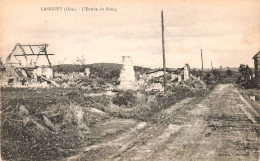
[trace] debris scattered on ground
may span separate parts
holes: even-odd
[[[7,130],[1,132],[8,143],[2,147],[9,152],[10,146],[15,145],[21,149],[20,147],[24,147],[22,156],[26,156],[34,149],[39,149],[46,152],[41,154],[35,153],[32,157],[40,157],[46,160],[51,160],[58,155],[64,157],[72,155],[83,143],[88,144],[95,143],[101,141],[94,137],[102,137],[92,129],[96,129],[107,121],[112,121],[116,119],[128,120],[136,120],[132,122],[142,121],[149,122],[154,113],[167,108],[188,97],[194,97],[206,91],[207,87],[199,78],[187,73],[185,77],[190,79],[184,79],[184,69],[170,70],[167,74],[167,90],[165,95],[163,92],[163,79],[161,71],[153,75],[146,73],[148,71],[136,72],[134,77],[138,78],[135,90],[120,90],[118,87],[119,74],[118,69],[104,69],[106,72],[101,76],[90,67],[86,71],[72,72],[67,73],[59,72],[54,72],[53,77],[39,76],[35,79],[26,78],[24,83],[16,78],[8,84],[1,90],[6,93],[2,100],[3,105],[2,116],[3,120],[0,124]],[[122,132],[118,127],[111,128],[103,135],[107,135]],[[17,133],[26,134],[29,141],[22,138],[18,138],[19,141],[14,143],[12,139],[16,137]],[[13,156],[19,152],[14,149],[8,159],[18,159]],[[127,124],[124,130],[130,127]],[[11,87],[24,87],[24,89],[18,88]],[[17,97],[12,97],[15,93]],[[114,73],[113,77],[110,73]],[[143,124],[141,128],[147,124]],[[22,77],[16,76],[20,79]],[[3,154],[7,156],[10,154]]]

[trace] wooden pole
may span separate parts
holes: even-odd
[[[163,11],[161,11],[161,18],[162,32],[162,47],[163,61],[164,76],[164,83],[163,81],[164,89],[164,93],[166,93],[166,86],[167,82],[165,81],[167,81],[166,76],[166,67],[165,54],[164,39],[164,24]]]
[[[211,67],[213,71],[213,66],[212,61],[211,59]]]
[[[200,49],[201,51],[201,57],[202,69],[202,73],[203,71],[203,58],[202,49]]]

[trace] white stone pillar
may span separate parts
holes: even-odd
[[[136,89],[135,84],[135,74],[133,66],[133,62],[130,56],[122,56],[122,61],[123,65],[120,75],[119,82],[120,80],[120,85],[117,87],[120,89],[127,90],[132,89],[130,90],[134,90]]]

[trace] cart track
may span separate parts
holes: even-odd
[[[181,160],[185,161],[190,160],[242,160],[257,161],[259,158],[259,123],[258,121],[259,115],[240,94],[231,83],[226,85],[219,85],[205,98],[199,103],[190,98],[186,99],[175,105],[154,115],[157,119],[157,123],[148,123],[144,122],[138,123],[135,127],[117,137],[117,139],[91,146],[84,149],[76,156],[72,157],[66,160],[117,160],[121,161],[126,160],[155,160]]]

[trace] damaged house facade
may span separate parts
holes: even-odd
[[[164,90],[162,85],[164,76],[164,70],[162,69],[157,69],[149,71],[144,75],[140,76],[138,83],[139,86],[144,86],[141,88],[145,88],[145,91],[162,91]],[[173,69],[167,68],[166,70],[166,74],[167,80],[171,82],[175,82],[180,83],[181,81],[185,81],[189,80],[190,76],[190,67],[187,63],[183,68]]]
[[[255,79],[259,84],[259,79],[260,65],[260,51],[255,55],[254,56],[252,59],[254,59],[254,67]]]
[[[3,78],[2,85],[26,85],[26,83],[30,82],[30,83],[42,81],[47,81],[53,77],[53,71],[51,67],[52,66],[49,57],[50,56],[55,54],[48,54],[47,51],[48,44],[28,45],[22,45],[18,43],[19,44],[16,44],[12,51],[6,59],[6,69],[4,73],[2,74]],[[45,61],[47,65],[39,65],[38,62],[44,58],[45,56]]]

